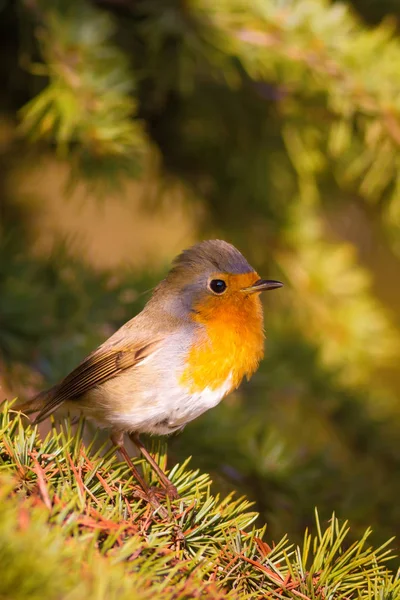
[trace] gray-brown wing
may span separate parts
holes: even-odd
[[[58,408],[65,400],[76,400],[95,387],[113,378],[126,369],[139,364],[159,347],[159,340],[146,343],[133,345],[123,349],[116,347],[107,348],[101,347],[89,356],[60,383],[47,391],[39,394],[38,399],[42,396],[44,404],[36,418],[35,423],[42,421]]]

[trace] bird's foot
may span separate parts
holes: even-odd
[[[176,500],[180,498],[180,496],[176,487],[174,484],[170,483],[170,484],[165,485],[162,487],[152,487],[150,488],[153,493],[157,496],[165,498],[166,497],[170,499],[171,500]]]
[[[180,496],[176,487],[174,484],[170,483],[165,488],[165,495],[171,500],[176,500],[180,498]]]

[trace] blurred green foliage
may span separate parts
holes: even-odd
[[[190,203],[194,197],[204,208],[198,222],[198,237],[220,236],[234,242],[261,272],[284,280],[286,285],[278,297],[266,299],[267,357],[252,382],[170,441],[171,454],[178,459],[193,453],[195,464],[212,470],[216,487],[246,490],[269,525],[273,538],[287,532],[299,540],[305,526],[312,523],[315,504],[325,517],[335,510],[340,517],[350,517],[357,533],[370,524],[379,542],[399,531],[400,403],[396,363],[399,350],[398,313],[383,306],[373,286],[373,275],[358,259],[356,248],[331,231],[329,220],[354,205],[380,231],[395,261],[400,252],[400,44],[394,19],[369,28],[347,5],[319,0],[208,1],[144,0],[19,0],[0,4],[3,57],[0,106],[4,115],[15,122],[16,134],[1,155],[0,270],[0,357],[8,373],[21,376],[21,367],[40,372],[47,381],[55,381],[75,365],[87,352],[142,306],[147,297],[139,295],[165,273],[97,273],[61,243],[48,259],[30,254],[29,223],[33,215],[17,211],[18,202],[6,176],[19,160],[35,161],[40,153],[52,151],[71,165],[72,183],[83,181],[102,192],[139,174],[149,160],[160,164],[159,176],[166,189],[182,181]],[[372,7],[357,5],[366,21],[381,22],[384,5]],[[133,289],[138,298],[126,300]]]

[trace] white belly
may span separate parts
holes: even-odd
[[[231,376],[222,385],[215,389],[208,387],[199,392],[193,393],[188,392],[180,385],[173,385],[168,388],[159,389],[155,386],[151,387],[141,395],[140,403],[136,400],[123,414],[113,414],[112,419],[114,428],[124,431],[161,435],[166,435],[180,429],[206,411],[216,406],[231,389]]]
[[[222,385],[214,389],[207,387],[199,392],[189,394],[183,398],[179,404],[175,406],[170,418],[170,424],[174,427],[179,427],[201,415],[201,414],[214,407],[219,403],[230,390],[232,386],[230,376]]]

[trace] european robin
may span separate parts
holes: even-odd
[[[164,435],[179,431],[189,422],[216,405],[228,394],[238,387],[244,377],[249,378],[256,370],[264,352],[263,312],[259,292],[282,287],[279,281],[261,279],[239,251],[229,243],[217,239],[202,242],[182,252],[175,260],[167,276],[155,289],[144,309],[135,317],[126,323],[58,384],[40,393],[29,402],[17,407],[28,412],[40,411],[35,420],[36,424],[50,415],[63,404],[81,410],[83,414],[101,426],[111,429],[111,438],[129,464],[148,498],[149,491],[130,459],[124,447],[124,433],[128,434],[157,473],[168,495],[173,498],[177,496],[176,489],[139,440],[140,433]]]

